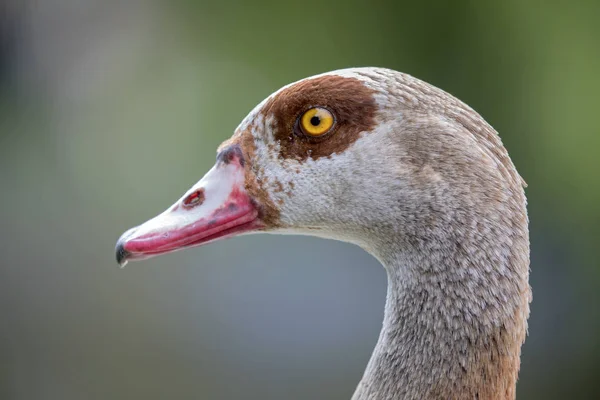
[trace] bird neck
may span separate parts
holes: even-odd
[[[514,399],[520,359],[520,348],[526,334],[526,321],[529,311],[530,291],[528,283],[528,263],[522,255],[528,255],[528,238],[526,233],[514,239],[514,247],[509,254],[499,252],[497,246],[486,246],[486,242],[447,246],[443,244],[427,253],[415,252],[384,251],[379,258],[387,269],[388,287],[383,325],[378,342],[363,377],[352,400],[428,399],[434,398]]]

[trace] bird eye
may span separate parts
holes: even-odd
[[[300,119],[300,125],[302,132],[308,136],[314,137],[321,136],[330,131],[334,123],[334,118],[331,112],[324,108],[318,107],[314,107],[305,112]]]

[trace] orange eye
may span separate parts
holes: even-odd
[[[324,108],[318,107],[314,107],[305,112],[300,119],[300,126],[302,130],[306,135],[314,137],[320,136],[330,131],[334,123],[334,118],[331,112]]]

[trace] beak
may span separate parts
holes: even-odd
[[[245,178],[243,153],[238,145],[232,145],[219,152],[215,166],[177,202],[163,213],[144,223],[125,232],[118,240],[116,246],[116,260],[122,267],[129,261],[140,260],[190,247],[199,246],[213,241],[263,229],[264,225],[260,219],[257,205],[246,191],[244,184]]]

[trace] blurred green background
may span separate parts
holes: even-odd
[[[354,66],[381,66],[404,71],[446,90],[476,109],[497,129],[526,182],[531,225],[531,281],[534,295],[528,340],[523,349],[518,395],[524,399],[593,399],[600,390],[600,264],[598,254],[600,234],[600,130],[598,120],[600,101],[600,1],[409,2],[399,1],[292,2],[274,1],[201,1],[2,0],[0,14],[0,399],[349,399],[362,374],[381,327],[386,283],[384,270],[371,256],[348,244],[302,237],[249,236],[179,253],[118,269],[114,260],[114,243],[123,231],[164,210],[212,166],[216,148],[259,101],[284,84],[323,71]]]

